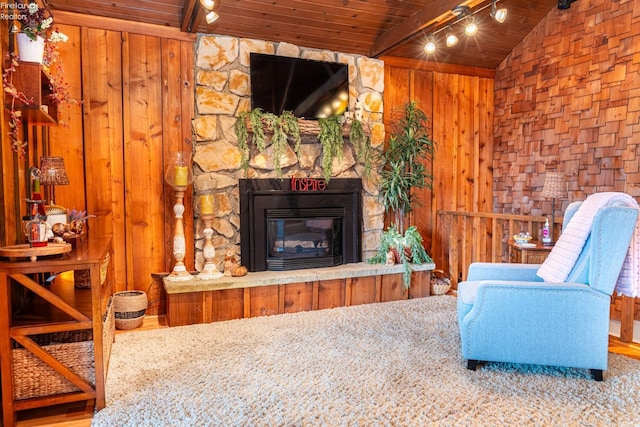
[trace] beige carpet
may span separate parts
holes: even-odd
[[[107,407],[94,416],[93,426],[432,426],[516,426],[640,426],[640,361],[612,354],[604,383],[591,380],[586,370],[547,368],[523,365],[487,364],[476,372],[468,371],[460,355],[454,297],[441,296],[402,301],[138,332],[116,335],[107,382]]]

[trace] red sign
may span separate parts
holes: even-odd
[[[327,184],[325,180],[321,178],[301,178],[291,177],[291,191],[323,191],[327,189]]]

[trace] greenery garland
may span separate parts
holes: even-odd
[[[236,135],[239,149],[241,153],[241,165],[246,175],[249,165],[250,148],[249,147],[249,134],[246,122],[248,118],[251,125],[253,135],[251,139],[251,144],[257,148],[260,153],[264,152],[266,148],[266,138],[264,128],[269,127],[274,131],[271,140],[271,144],[273,148],[273,165],[278,177],[282,174],[280,162],[280,158],[285,151],[290,136],[294,141],[294,150],[299,157],[301,141],[300,131],[297,119],[291,111],[284,111],[282,115],[278,116],[272,113],[264,112],[259,108],[248,111],[240,112],[234,126],[234,131]]]
[[[342,133],[342,116],[331,116],[327,118],[322,118],[318,120],[320,131],[318,135],[318,139],[321,144],[323,156],[322,163],[322,167],[325,180],[329,181],[331,176],[333,161],[335,157],[342,159],[343,155],[343,151],[344,139]]]
[[[364,130],[362,123],[358,120],[353,120],[351,123],[349,138],[350,143],[356,148],[356,157],[363,163],[364,167],[363,176],[367,177],[370,175],[373,165],[373,155],[369,137],[367,135]]]
[[[284,111],[280,116],[257,109],[240,112],[234,126],[234,130],[241,155],[241,166],[246,175],[248,171],[251,147],[255,147],[261,154],[266,148],[265,127],[272,129],[271,144],[273,148],[273,165],[277,175],[282,176],[280,158],[285,151],[290,137],[293,141],[295,154],[300,156],[301,139],[298,119],[289,111]],[[336,157],[342,159],[344,140],[342,133],[343,116],[332,116],[328,118],[317,120],[320,127],[318,138],[321,144],[323,157],[322,164],[324,178],[328,181],[330,180],[333,161]],[[368,176],[372,168],[373,156],[369,138],[365,133],[362,123],[357,120],[352,120],[349,139],[356,151],[356,156],[364,165],[363,176]],[[252,135],[250,140],[247,120],[250,124],[252,129]]]

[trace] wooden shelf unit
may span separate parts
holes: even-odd
[[[18,411],[80,401],[95,400],[96,411],[105,407],[105,382],[113,335],[111,297],[113,293],[112,250],[110,238],[89,238],[86,244],[66,254],[40,258],[33,262],[21,259],[0,261],[0,368],[2,387],[3,418],[5,427],[15,426]],[[20,351],[29,351],[28,356],[39,359],[49,372],[61,376],[66,387],[69,382],[76,391],[27,397],[16,397],[16,377],[13,357],[16,343],[23,347]],[[70,367],[47,351],[52,347],[34,341],[34,336],[45,334],[67,334],[81,331],[91,335],[83,344],[88,343],[93,350],[93,359],[90,353],[81,355],[90,359],[88,365],[92,365],[93,382],[85,380]],[[76,270],[90,270],[91,289],[76,289],[72,280],[57,278],[50,284],[44,278]],[[18,311],[13,305],[17,295],[25,291],[32,295]]]
[[[50,86],[51,77],[49,75],[39,63],[21,61],[17,67],[13,77],[13,83],[17,90],[25,94],[25,96],[33,102],[27,105],[19,101],[16,101],[16,108],[24,113],[22,118],[30,124],[47,125],[57,125],[58,116],[57,105],[50,96],[52,93]]]

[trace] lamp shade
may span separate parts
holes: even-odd
[[[65,169],[63,157],[47,156],[43,156],[40,160],[40,183],[43,185],[69,185],[69,180]]]
[[[567,197],[567,187],[564,174],[559,172],[547,172],[545,175],[545,179],[543,189],[541,195],[542,197],[554,199],[562,199]]]

